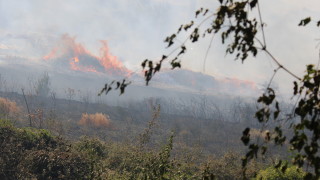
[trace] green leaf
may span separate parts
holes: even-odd
[[[274,114],[274,119],[277,119],[279,115],[280,112],[279,111],[275,111]]]
[[[287,163],[284,163],[286,164],[281,167],[281,172],[284,173],[285,173],[285,172],[287,168]]]
[[[145,59],[142,63],[141,65],[143,69],[144,69],[148,60],[149,59]]]
[[[256,0],[252,0],[250,3],[250,5],[251,9],[255,7],[258,1]]]
[[[179,68],[181,68],[181,66],[180,62],[172,61],[171,63],[172,69],[174,69],[178,67]]]
[[[250,136],[249,131],[250,133],[250,128],[246,128],[243,132],[243,136],[241,138],[242,142],[246,145],[248,145],[248,144],[250,140]]]
[[[274,167],[278,169],[278,167],[279,169],[282,164],[282,160],[279,160],[275,165]]]
[[[306,18],[301,20],[299,24],[297,25],[300,26],[306,26],[309,22],[310,24],[311,18],[312,17],[308,17]]]
[[[296,81],[294,81],[294,94],[295,96],[298,92],[298,85]]]

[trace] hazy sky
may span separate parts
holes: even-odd
[[[141,61],[147,58],[158,58],[167,51],[163,42],[165,37],[175,32],[182,23],[187,23],[194,18],[194,11],[202,6],[215,9],[218,5],[216,0],[0,0],[0,50],[0,54],[6,52],[15,53],[36,59],[48,53],[49,49],[55,45],[57,39],[62,35],[67,33],[96,54],[100,45],[99,40],[107,40],[112,54],[116,56],[130,69],[134,71],[139,70]],[[261,0],[262,15],[266,25],[267,46],[270,50],[287,68],[300,76],[304,72],[305,64],[312,63],[317,64],[319,57],[319,47],[316,46],[320,37],[319,28],[315,28],[315,22],[309,27],[298,27],[297,25],[302,18],[310,16],[320,20],[320,0]],[[267,82],[276,66],[266,55],[262,54],[255,59],[249,59],[243,64],[239,61],[235,62],[233,56],[225,56],[225,47],[221,45],[221,40],[217,37],[214,41],[207,59],[205,73],[218,77],[235,77],[240,79],[253,81],[260,85]],[[187,55],[183,57],[182,67],[196,71],[203,72],[204,55],[209,43],[209,39],[205,39],[196,44],[191,44]],[[282,90],[291,89],[293,79],[281,71],[276,78],[276,82]],[[22,43],[21,40],[30,42],[30,44]],[[185,37],[178,37],[182,42]]]

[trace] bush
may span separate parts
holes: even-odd
[[[10,99],[2,98],[0,96],[0,118],[12,120],[16,120],[20,114],[21,112],[21,108],[18,106],[17,106],[15,102],[8,100]]]
[[[241,156],[239,153],[233,152],[226,152],[222,157],[209,159],[207,164],[202,168],[203,175],[202,175],[204,179],[213,177],[220,180],[230,180],[228,179],[238,180],[243,179],[242,173],[243,171],[241,165]],[[258,172],[262,165],[262,164],[256,161],[252,161],[248,166],[247,173],[247,177],[254,177]]]
[[[104,127],[108,128],[111,127],[111,121],[108,115],[107,115],[100,113],[90,114],[84,113],[81,118],[78,124],[83,126],[98,127]]]
[[[23,171],[20,178],[29,177],[27,178],[46,179],[88,179],[88,175],[90,174],[91,170],[89,160],[84,156],[78,153],[65,151],[56,150],[52,151],[43,150],[34,151],[30,152],[24,160],[19,166]]]
[[[82,152],[86,154],[92,158],[98,159],[105,158],[107,155],[107,148],[103,141],[102,143],[99,139],[90,138],[86,137],[81,137],[79,143],[78,141],[75,145],[75,149],[80,152]]]
[[[295,166],[291,166],[286,169],[284,173],[280,170],[272,166],[273,167],[268,167],[268,168],[259,172],[256,178],[258,180],[302,180],[306,174],[303,170]]]
[[[42,129],[26,128],[15,128],[10,122],[1,120],[0,121],[0,179],[23,179],[27,178],[46,179],[85,179],[85,177],[91,173],[91,166],[87,157],[79,152],[71,150],[71,145],[59,138],[51,135],[48,131]]]
[[[0,179],[17,179],[17,177],[22,171],[18,168],[17,168],[20,163],[25,159],[26,154],[33,150],[44,149],[52,149],[57,147],[59,143],[58,144],[58,139],[51,136],[49,132],[45,130],[40,130],[28,128],[24,129],[16,128],[9,122],[5,120],[0,120]]]

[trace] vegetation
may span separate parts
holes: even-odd
[[[285,180],[294,180],[292,179],[298,180],[302,180],[306,174],[304,171],[295,166],[288,167],[284,173],[277,168],[276,168],[272,166],[260,171],[257,176],[256,179],[261,180],[276,180],[280,179]]]
[[[50,78],[47,72],[43,74],[41,78],[40,77],[38,81],[37,81],[35,86],[36,94],[40,96],[47,97],[49,95],[50,91]]]
[[[2,98],[0,96],[0,118],[8,120],[15,121],[19,119],[21,114],[21,109],[15,102],[8,100],[10,99]]]
[[[96,138],[83,137],[75,142],[70,142],[59,137],[54,136],[46,130],[30,128],[16,128],[8,121],[1,120],[0,131],[1,146],[0,161],[0,179],[22,179],[26,178],[47,179],[201,179],[205,178],[209,175],[221,179],[240,179],[239,174],[241,170],[239,154],[229,152],[221,158],[210,158],[206,161],[199,163],[193,162],[192,157],[197,155],[195,154],[185,158],[172,158],[173,142],[175,136],[171,135],[168,140],[162,147],[149,149],[137,144],[129,144],[113,142],[106,143]],[[257,173],[261,165],[257,164],[252,164],[250,177]]]
[[[1,163],[1,179],[21,179],[25,178],[44,179],[174,179],[242,179],[241,152],[235,152],[244,150],[241,146],[239,138],[242,129],[249,123],[253,123],[253,119],[239,120],[232,114],[224,113],[223,109],[219,110],[215,105],[211,107],[211,103],[207,98],[205,107],[194,104],[192,110],[183,111],[179,114],[172,115],[165,108],[161,108],[156,102],[160,103],[173,111],[176,105],[171,105],[162,99],[155,100],[149,99],[144,103],[134,103],[134,107],[124,108],[108,106],[101,104],[90,104],[87,116],[98,117],[104,117],[112,120],[112,126],[97,126],[92,122],[85,124],[78,124],[85,113],[81,113],[85,108],[86,104],[74,101],[54,99],[55,112],[59,115],[52,115],[53,111],[48,105],[42,106],[49,108],[43,110],[43,125],[47,130],[29,127],[25,127],[28,123],[26,117],[19,121],[1,120],[0,132],[1,146],[0,159]],[[267,158],[262,161],[252,161],[247,165],[247,178],[253,178],[263,169],[272,165],[272,160]],[[231,106],[230,112],[242,112],[241,118],[245,118],[247,113],[253,111],[248,104],[239,100]],[[15,101],[23,104],[23,96],[15,95]],[[281,154],[283,150],[277,149],[270,157]],[[263,137],[257,129],[252,136]],[[39,100],[51,105],[51,101],[40,98]],[[21,114],[27,114],[25,108],[21,108]],[[206,119],[209,112],[213,113],[210,119]],[[100,110],[104,113],[91,113]],[[186,116],[186,112],[191,114]]]
[[[145,81],[147,85],[155,74],[160,71],[163,63],[168,62],[173,69],[181,67],[181,56],[187,52],[186,41],[197,42],[199,38],[217,34],[221,36],[223,44],[227,43],[226,54],[235,54],[235,58],[244,62],[250,56],[254,57],[259,53],[263,52],[270,56],[277,66],[265,92],[257,99],[258,107],[255,116],[259,125],[252,123],[254,127],[243,127],[248,125],[248,121],[238,121],[230,126],[233,130],[243,128],[241,140],[247,148],[247,152],[243,158],[237,153],[224,151],[221,157],[215,157],[210,153],[202,153],[199,147],[190,147],[187,142],[190,134],[199,134],[199,140],[194,142],[202,143],[208,146],[213,144],[203,143],[215,131],[219,132],[220,124],[225,125],[235,121],[223,122],[223,114],[218,116],[214,124],[210,124],[204,116],[194,116],[190,123],[198,128],[190,127],[189,131],[182,130],[181,126],[171,127],[169,121],[160,133],[156,133],[161,108],[153,105],[152,120],[148,122],[145,129],[140,128],[143,123],[136,119],[134,133],[127,133],[120,137],[137,137],[126,141],[114,141],[125,129],[117,133],[116,121],[124,125],[124,109],[118,110],[123,116],[115,120],[105,113],[89,112],[87,97],[85,105],[85,113],[79,110],[82,106],[77,106],[78,113],[82,116],[75,122],[68,122],[70,127],[76,135],[67,135],[70,141],[55,135],[47,130],[32,128],[19,128],[12,125],[10,121],[17,121],[20,108],[12,101],[1,98],[0,103],[1,116],[0,127],[0,179],[153,179],[287,179],[320,179],[320,159],[319,155],[320,125],[319,119],[320,111],[320,70],[313,65],[307,65],[306,74],[301,78],[289,70],[272,55],[267,46],[264,31],[265,26],[261,15],[258,0],[245,0],[241,1],[225,0],[219,0],[219,8],[213,12],[208,9],[202,8],[196,11],[196,18],[205,18],[195,27],[194,21],[181,25],[177,32],[169,36],[165,40],[169,47],[176,43],[176,38],[182,30],[190,33],[186,40],[169,54],[163,56],[157,61],[146,59],[141,64],[145,74]],[[293,111],[286,116],[286,110],[281,109],[275,90],[270,87],[275,75],[279,70],[283,70],[295,78],[293,89],[293,94],[297,99],[297,103],[292,107]],[[49,77],[46,73],[43,78],[39,80],[36,92],[42,98],[46,98],[50,91],[50,84]],[[119,89],[121,95],[130,83],[124,80],[106,84],[99,94],[106,93],[113,89]],[[68,106],[72,105],[75,94],[74,89],[68,89]],[[91,137],[74,138],[82,129],[83,127]],[[163,115],[173,118],[182,118],[188,123],[187,117],[168,113]],[[299,26],[305,26],[311,22],[311,17],[300,20]],[[277,155],[280,160],[274,161],[274,154],[270,146],[280,149]],[[40,112],[38,127],[42,127],[43,116]],[[256,8],[258,12],[258,18],[249,14]],[[65,113],[63,118],[70,120],[72,115]],[[208,28],[202,26],[207,20],[211,22]],[[174,148],[177,143],[181,143],[178,150]],[[169,134],[171,129],[175,130],[167,137],[163,134]],[[214,147],[221,146],[226,140],[222,142]],[[284,121],[290,122],[284,125],[280,123]],[[207,130],[209,126],[216,128]],[[261,38],[257,37],[260,30]],[[234,135],[230,142],[235,141]],[[253,112],[249,107],[247,112]],[[207,124],[200,126],[202,122]],[[241,138],[239,133],[236,137]]]
[[[85,126],[102,127],[110,127],[111,125],[111,121],[109,117],[108,116],[101,113],[90,114],[84,113],[81,118],[79,122],[78,121],[79,125]]]
[[[72,152],[66,142],[58,138],[53,136],[47,130],[28,128],[16,128],[7,121],[2,120],[0,129],[1,151],[0,163],[1,161],[0,176],[1,179],[23,179],[27,178],[46,179],[55,179],[59,178],[72,179],[77,179],[85,177],[89,172],[88,159],[75,152]]]

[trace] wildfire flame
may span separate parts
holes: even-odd
[[[53,48],[47,55],[43,57],[44,60],[57,59],[64,59],[69,61],[69,65],[72,70],[78,71],[89,72],[102,73],[106,73],[116,75],[126,75],[131,73],[122,63],[118,58],[110,53],[107,43],[107,41],[100,41],[102,45],[100,49],[100,57],[93,54],[88,50],[80,43],[77,43],[75,37],[71,37],[66,34],[61,37],[61,44],[57,47]]]
[[[55,57],[57,52],[57,48],[54,48],[49,54],[43,57],[44,60],[48,60],[54,58]]]
[[[79,58],[77,57],[72,58],[70,59],[70,63],[69,63],[72,70],[81,71],[90,72],[101,73],[99,72],[93,67],[92,66],[86,67],[79,65],[78,66],[79,60]]]

